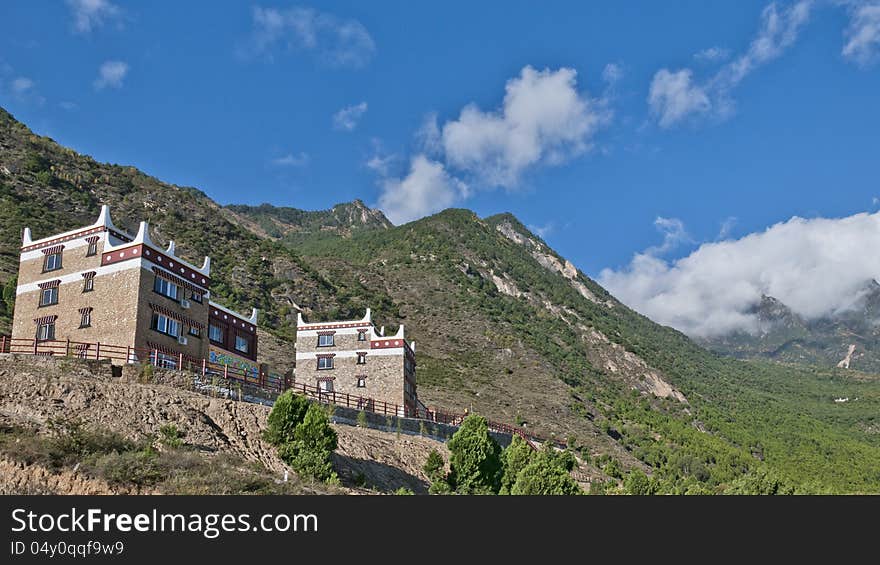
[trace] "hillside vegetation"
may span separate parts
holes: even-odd
[[[368,305],[379,325],[407,324],[407,337],[417,342],[419,397],[428,404],[461,411],[466,408],[492,419],[519,424],[566,441],[610,481],[644,486],[641,476],[650,477],[650,492],[739,492],[772,480],[799,492],[880,492],[880,384],[876,376],[851,371],[733,360],[707,352],[677,331],[656,324],[623,305],[507,213],[482,219],[470,211],[453,209],[397,228],[359,202],[318,213],[271,207],[220,207],[198,190],[165,184],[132,168],[102,164],[33,134],[6,113],[0,113],[0,172],[0,219],[0,281],[6,284],[5,324],[11,313],[20,229],[28,224],[39,237],[94,221],[101,203],[111,204],[114,221],[132,229],[141,218],[151,220],[157,241],[176,240],[180,251],[197,262],[201,253],[213,256],[217,283],[216,295],[242,311],[253,305],[263,309],[261,322],[274,336],[278,361],[288,360],[297,309],[312,320],[361,316]]]

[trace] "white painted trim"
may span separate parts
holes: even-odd
[[[364,331],[368,328],[344,328],[334,329],[319,330],[297,330],[297,339],[306,338],[316,338],[321,333],[334,331],[334,335],[357,335],[360,331]],[[369,344],[369,341],[365,341],[361,343]]]
[[[89,269],[85,269],[77,272],[54,277],[48,277],[44,279],[30,283],[18,286],[16,290],[16,296],[39,290],[39,284],[55,280],[60,280],[62,285],[78,281],[81,285],[83,280],[82,273],[94,271],[96,272],[95,278],[106,275],[122,271],[140,267],[148,270],[152,269],[144,263],[148,263],[141,259],[135,259]]]
[[[209,306],[225,313],[231,315],[256,327],[257,325],[258,309],[254,308],[253,309],[250,317],[245,316],[215,302],[209,300]]]
[[[301,360],[313,360],[330,353],[335,354],[333,358],[356,358],[358,352],[367,352],[367,366],[369,366],[369,359],[373,357],[384,356],[402,356],[404,352],[402,347],[397,348],[377,349],[365,349],[346,351],[326,351],[304,352],[297,352],[296,357],[297,361]]]
[[[107,232],[101,232],[103,233],[93,234],[63,243],[65,252],[71,249],[76,249],[82,247],[87,247],[88,243],[85,238],[88,237],[93,237],[98,236],[101,240]],[[29,251],[20,254],[20,263],[44,257],[43,249],[38,249]]]

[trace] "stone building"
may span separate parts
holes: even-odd
[[[386,336],[383,328],[377,330],[371,320],[371,311],[367,309],[365,317],[359,320],[308,323],[298,314],[296,345],[296,362],[295,379],[297,383],[318,387],[325,392],[346,393],[354,397],[363,397],[361,408],[382,411],[381,403],[396,405],[398,415],[416,416],[419,404],[416,391],[414,343],[407,343],[402,324],[394,336]]]
[[[256,308],[246,318],[210,300],[210,258],[206,257],[201,267],[191,264],[176,255],[173,241],[164,249],[150,241],[148,222],[141,222],[137,234],[133,236],[115,227],[111,221],[109,207],[104,205],[95,224],[33,241],[30,229],[25,227],[22,244],[12,334],[13,340],[70,341],[78,354],[88,356],[99,343],[135,348],[129,361],[136,361],[147,349],[159,357],[157,361],[173,367],[180,354],[198,359],[219,357],[248,370],[257,368]]]

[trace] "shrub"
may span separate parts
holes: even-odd
[[[183,444],[182,438],[186,435],[173,424],[166,424],[161,427],[159,431],[160,433],[160,441],[169,448],[180,448]]]
[[[437,481],[443,479],[445,463],[441,455],[436,450],[432,450],[427,459],[423,467],[424,471],[432,483]]]
[[[279,456],[295,470],[300,475],[323,481],[332,481],[338,480],[332,466],[331,453],[337,446],[337,434],[330,425],[326,412],[319,405],[313,404],[308,406],[305,416],[300,424],[295,427],[292,441],[283,443],[279,449]]]
[[[642,471],[637,469],[630,472],[624,481],[624,488],[627,493],[633,495],[647,495],[656,494],[657,486],[654,480],[650,478]]]
[[[264,439],[275,446],[279,446],[294,441],[294,434],[297,427],[304,419],[309,408],[309,401],[303,396],[295,395],[292,390],[287,390],[276,399],[267,421],[267,428],[264,432]]]
[[[501,480],[500,494],[509,494],[515,482],[520,471],[528,464],[533,453],[533,448],[526,443],[521,437],[514,435],[511,443],[504,451],[502,455],[503,468],[503,472]]]
[[[491,494],[499,492],[502,467],[500,446],[489,434],[486,419],[476,415],[469,415],[447,444],[451,453],[449,480],[450,487],[456,492],[466,494]]]
[[[394,491],[395,496],[396,495],[414,495],[413,491],[407,487],[401,487]]]
[[[534,454],[526,466],[518,473],[516,481],[511,489],[511,494],[518,495],[571,495],[582,494],[582,491],[569,473],[569,461],[564,453],[558,453],[548,442],[542,450]]]
[[[357,418],[357,423],[358,427],[365,428],[366,428],[368,424],[367,419],[366,413],[363,410],[358,413]]]

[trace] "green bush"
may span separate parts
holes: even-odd
[[[357,418],[357,423],[358,427],[365,428],[368,426],[368,423],[366,414],[363,410],[358,413]]]
[[[445,463],[441,455],[436,450],[432,450],[427,459],[423,467],[423,469],[429,479],[432,483],[443,479]]]
[[[267,428],[264,432],[264,439],[273,445],[278,446],[294,441],[295,430],[304,419],[309,408],[309,401],[303,396],[294,394],[292,390],[287,390],[277,398],[267,420]]]
[[[648,495],[655,494],[657,487],[656,483],[642,471],[637,469],[630,472],[624,481],[624,488],[628,494],[635,495]]]
[[[485,418],[475,415],[469,415],[447,444],[450,451],[450,472],[448,478],[449,485],[456,492],[464,494],[493,494],[499,492],[502,467],[500,446],[495,439],[490,436]]]
[[[511,490],[517,479],[518,474],[529,462],[534,451],[532,447],[528,445],[525,440],[518,436],[514,435],[511,443],[504,451],[502,455],[503,468],[503,472],[501,480],[500,494],[510,494]]]
[[[558,453],[548,442],[542,449],[533,455],[527,465],[518,473],[516,481],[511,489],[511,494],[518,495],[574,495],[583,493],[579,486],[570,475],[570,462],[564,453]]]
[[[180,448],[183,444],[182,438],[185,437],[185,433],[181,431],[173,424],[165,424],[160,429],[160,442],[170,448]]]

